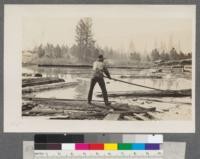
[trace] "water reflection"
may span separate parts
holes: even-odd
[[[76,99],[86,99],[87,96],[86,96],[88,92],[89,88],[89,82],[84,80],[82,80],[80,84],[78,85],[80,86],[75,87],[75,91],[77,92]]]

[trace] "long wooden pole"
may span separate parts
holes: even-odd
[[[160,91],[166,91],[164,90],[155,88],[147,86],[134,83],[121,80],[115,78],[111,78],[111,79],[112,80],[124,83],[132,85],[141,87],[155,90]],[[109,79],[110,79],[110,78],[109,78],[105,76],[104,77]]]

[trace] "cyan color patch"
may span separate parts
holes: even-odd
[[[139,144],[132,144],[132,150],[145,150],[145,144],[141,143],[137,143]]]

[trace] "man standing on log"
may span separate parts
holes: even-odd
[[[112,104],[108,101],[108,97],[105,83],[104,78],[104,74],[103,76],[104,72],[108,78],[111,79],[110,73],[109,72],[104,62],[104,58],[103,55],[99,55],[97,60],[93,63],[93,75],[91,79],[89,92],[88,95],[88,104],[91,104],[93,92],[94,87],[96,83],[98,83],[102,91],[103,96],[106,107],[107,106],[111,105]]]

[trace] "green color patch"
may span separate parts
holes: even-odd
[[[132,144],[118,144],[118,150],[132,150]]]

